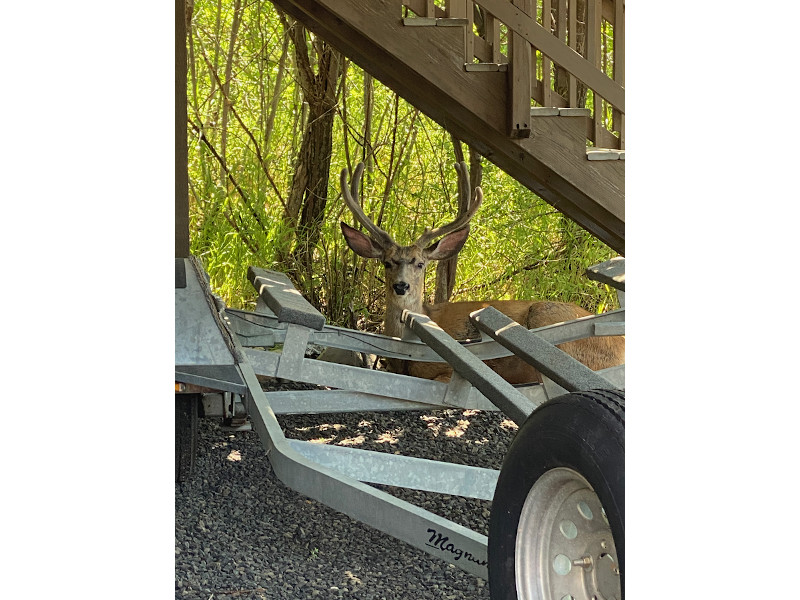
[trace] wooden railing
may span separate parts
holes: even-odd
[[[508,70],[510,83],[509,134],[521,138],[530,136],[530,107],[590,108],[591,120],[587,130],[587,139],[597,147],[623,149],[625,141],[624,106],[624,0],[483,0],[479,3],[468,0],[403,0],[404,8],[414,14],[403,14],[410,17],[462,19],[470,35],[466,35],[464,44],[465,66],[468,70]]]

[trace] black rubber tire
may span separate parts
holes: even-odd
[[[623,595],[624,589],[624,392],[607,390],[569,393],[545,403],[533,412],[517,433],[504,460],[492,504],[488,539],[489,581],[492,600],[517,600],[515,572],[515,550],[517,531],[523,505],[534,483],[545,473],[557,467],[567,467],[582,475],[593,488],[606,512],[617,552]]]
[[[200,394],[175,394],[175,479],[176,483],[188,480],[193,472],[196,458],[198,434],[199,408],[201,401]]]

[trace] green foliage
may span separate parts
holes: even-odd
[[[240,3],[241,23],[232,41],[234,1],[196,0],[192,19],[188,91],[191,248],[210,274],[212,287],[231,307],[252,308],[256,297],[245,276],[249,265],[287,271],[289,265],[276,263],[276,256],[286,256],[295,239],[293,226],[285,217],[285,207],[294,174],[305,114],[286,23],[270,2]],[[381,265],[359,258],[347,248],[340,232],[338,221],[354,222],[340,200],[339,172],[363,160],[368,163],[361,191],[365,210],[401,243],[411,242],[424,228],[452,220],[456,210],[455,154],[449,133],[350,63],[342,83],[334,128],[328,201],[319,243],[313,250],[315,268],[312,273],[293,274],[301,292],[324,312],[331,323],[376,330],[384,305]],[[612,291],[585,278],[584,269],[616,254],[486,160],[482,180],[485,202],[472,222],[470,238],[460,255],[454,300],[501,298],[551,299],[575,302],[597,312],[617,306]],[[371,108],[365,100],[365,87],[374,89]],[[231,73],[226,99],[222,91],[226,71]],[[434,271],[430,268],[428,289],[433,291]],[[227,101],[228,122],[222,122]],[[228,50],[234,49],[228,66]]]

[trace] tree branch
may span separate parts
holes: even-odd
[[[250,213],[261,227],[265,234],[268,230],[259,216],[252,207],[252,203],[247,195],[238,183],[228,168],[224,159],[217,151],[205,135],[199,126],[192,122],[191,119],[187,119],[189,123],[197,134],[199,135],[201,140],[220,164],[223,170],[244,202]]]
[[[222,92],[225,103],[229,106],[230,111],[251,140],[254,146],[256,156],[263,171],[271,185],[282,207],[286,210],[286,204],[266,165],[266,162],[261,152],[260,147],[254,135],[244,123],[234,106],[226,94],[225,87],[223,86],[218,74],[212,69],[209,60],[203,50],[203,57],[208,66],[211,73]]]
[[[491,289],[498,284],[502,282],[507,282],[523,272],[537,269],[555,261],[552,259],[541,259],[533,263],[526,265],[505,273],[489,282],[468,288],[459,289],[456,293],[459,294],[470,293],[485,289]]]

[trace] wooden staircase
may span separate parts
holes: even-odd
[[[451,0],[438,7],[433,0],[272,0],[274,4],[324,39],[386,85],[555,207],[623,255],[624,245],[624,0],[585,0],[586,14],[579,18],[577,0],[536,0],[542,9],[537,21],[534,0],[482,0],[478,11],[471,0]],[[581,90],[589,90],[595,110],[580,107]],[[613,54],[603,43],[603,33],[613,28]],[[581,36],[586,40],[586,59],[574,49]],[[607,76],[609,59],[613,64],[613,78]],[[543,28],[541,15],[552,15]],[[586,22],[585,31],[578,31],[578,22]],[[555,74],[561,83],[554,85]]]

